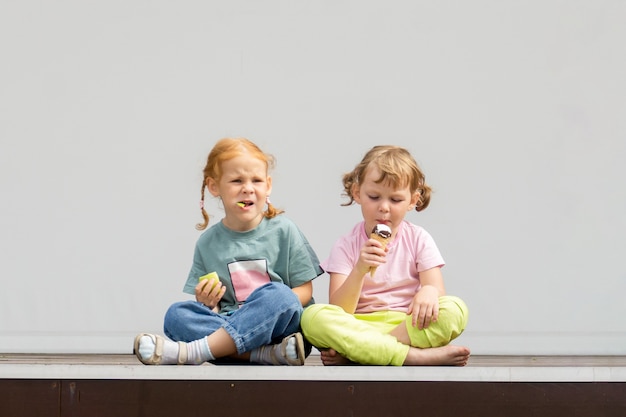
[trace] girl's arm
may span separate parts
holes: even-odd
[[[438,289],[438,296],[442,296],[445,295],[445,289],[443,277],[441,270],[441,267],[435,267],[430,269],[423,271],[419,273],[420,282],[422,287],[430,285]]]
[[[305,306],[311,300],[313,292],[313,288],[312,281],[309,281],[299,286],[291,289],[298,297],[302,305]]]
[[[360,297],[365,275],[369,273],[370,267],[374,266],[376,267],[385,262],[385,256],[387,251],[380,242],[374,239],[369,239],[361,249],[360,254],[353,268],[348,276],[336,273],[330,273],[329,296],[329,303],[342,307],[347,313],[354,314]]]
[[[368,271],[369,270],[362,271],[355,267],[348,276],[342,274],[334,273],[330,273],[329,294],[329,303],[342,307],[347,313],[353,314],[355,312],[358,302],[363,284],[364,278]]]
[[[419,273],[421,285],[420,289],[414,297],[408,311],[412,316],[412,325],[422,329],[428,327],[431,322],[435,322],[438,318],[439,308],[438,298],[445,295],[445,289],[442,272],[440,267],[435,267]]]

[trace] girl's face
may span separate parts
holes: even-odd
[[[266,201],[271,191],[271,177],[267,175],[267,168],[266,163],[246,153],[221,163],[222,176],[218,182],[209,177],[207,186],[210,193],[215,197],[220,197],[223,203],[225,214],[223,224],[230,229],[237,231],[247,231],[253,229],[261,222]]]
[[[363,183],[354,186],[353,193],[353,198],[361,207],[362,214],[365,222],[366,232],[368,235],[375,226],[380,223],[388,225],[392,231],[392,236],[395,236],[397,228],[404,218],[407,212],[414,209],[418,199],[418,193],[412,193],[408,187],[395,189],[388,184],[374,182],[380,178],[380,173],[377,167],[371,166],[367,170]]]

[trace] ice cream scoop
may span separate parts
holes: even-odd
[[[373,229],[369,237],[378,241],[383,245],[383,251],[386,247],[392,234],[390,227],[384,224],[377,224]],[[370,276],[374,277],[377,267],[370,267]]]

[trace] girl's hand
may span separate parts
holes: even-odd
[[[220,281],[213,278],[209,280],[201,280],[195,288],[195,292],[196,300],[201,303],[215,311],[221,299],[226,291],[226,287],[222,285],[221,281]]]
[[[383,249],[382,245],[379,241],[369,238],[361,249],[359,258],[355,266],[359,271],[363,272],[363,275],[370,271],[370,267],[377,267],[386,262],[386,255],[389,249],[387,248]]]
[[[439,298],[439,291],[435,286],[429,285],[424,285],[417,293],[414,297],[408,310],[408,314],[412,314],[412,324],[415,328],[417,326],[420,330],[428,327],[432,322],[436,322],[438,318],[439,308],[438,300]]]

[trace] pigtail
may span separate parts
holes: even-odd
[[[346,203],[342,203],[341,206],[349,206],[354,203],[354,199],[352,193],[353,188],[355,184],[355,171],[350,172],[343,175],[343,180],[344,190],[343,195],[349,198],[350,201]]]
[[[269,195],[266,199],[267,208],[264,212],[264,217],[268,219],[271,219],[285,212],[283,211],[285,210],[278,209],[274,206],[272,204],[269,199]]]
[[[201,214],[203,218],[203,223],[199,223],[194,227],[198,230],[205,230],[209,223],[209,218],[208,214],[205,209],[204,204],[205,199],[206,179],[204,180],[201,190],[201,197],[200,204]]]
[[[433,189],[424,182],[423,181],[418,190],[418,200],[415,209],[418,213],[419,212],[427,208],[429,204],[432,190]]]

